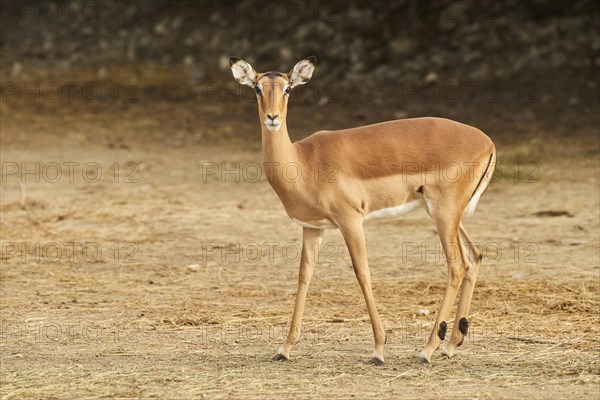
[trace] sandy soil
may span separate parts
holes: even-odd
[[[366,309],[339,232],[327,230],[324,249],[308,298],[303,336],[288,363],[270,361],[286,332],[296,291],[300,229],[290,221],[264,177],[255,180],[260,154],[258,143],[170,145],[179,137],[148,141],[139,136],[115,143],[102,134],[113,127],[97,123],[63,130],[54,120],[43,136],[35,130],[53,119],[31,116],[27,125],[3,113],[2,158],[1,381],[2,398],[78,398],[101,397],[136,398],[467,398],[498,399],[593,398],[600,393],[599,171],[597,142],[562,139],[529,141],[507,140],[498,146],[501,174],[491,185],[467,227],[484,252],[484,262],[473,300],[469,338],[452,360],[436,355],[428,367],[417,363],[418,350],[424,345],[445,287],[446,271],[432,220],[420,209],[399,220],[367,223],[366,228],[375,297],[388,337],[385,366],[367,365],[373,339]],[[120,122],[122,130],[144,120]],[[427,317],[418,314],[422,308],[431,312]]]

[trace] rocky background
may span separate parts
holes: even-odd
[[[427,1],[215,1],[9,1],[1,2],[0,67],[4,93],[8,82],[81,79],[88,81],[117,80],[134,83],[144,99],[153,98],[204,105],[223,102],[223,91],[239,90],[244,99],[248,93],[235,88],[228,67],[229,56],[234,55],[248,60],[260,71],[272,69],[288,71],[297,60],[314,53],[319,61],[311,91],[300,103],[322,107],[336,103],[340,110],[357,107],[351,115],[355,122],[342,118],[338,125],[364,123],[383,118],[400,118],[421,115],[440,115],[482,124],[488,129],[513,129],[515,121],[538,124],[538,128],[561,133],[598,134],[600,45],[600,12],[597,0],[561,1],[449,1],[445,0]],[[376,111],[363,111],[366,104]],[[214,96],[207,102],[207,93]],[[250,113],[251,107],[241,106]]]

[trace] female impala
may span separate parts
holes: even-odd
[[[289,73],[272,72],[257,73],[248,62],[232,57],[230,63],[234,78],[240,83],[255,88],[262,131],[263,163],[269,168],[268,179],[292,220],[303,227],[303,248],[301,257],[298,290],[289,334],[273,359],[288,360],[291,347],[298,341],[307,291],[318,255],[324,228],[339,228],[350,253],[354,271],[365,298],[374,334],[375,344],[371,362],[380,365],[384,360],[385,333],[379,318],[372,292],[363,227],[363,220],[396,217],[422,205],[435,221],[448,265],[448,285],[433,330],[425,347],[420,354],[421,361],[429,362],[433,353],[445,338],[449,313],[460,286],[461,291],[452,335],[443,353],[451,358],[456,347],[461,345],[468,330],[467,317],[482,255],[474,245],[461,222],[463,215],[472,213],[494,170],[495,148],[490,138],[476,128],[442,118],[421,118],[398,120],[338,131],[321,131],[293,144],[290,140],[286,124],[287,106],[291,90],[309,81],[316,65],[316,57],[309,57],[297,63]],[[334,165],[335,175],[313,172]],[[289,174],[289,165],[294,165],[299,174]]]

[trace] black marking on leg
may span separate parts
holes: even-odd
[[[423,194],[424,192],[424,187],[422,185],[417,189],[417,193]]]
[[[281,354],[279,354],[275,355],[272,359],[274,361],[284,361],[289,360],[286,357]]]
[[[483,256],[481,253],[479,256],[479,261],[481,262],[483,258]]]
[[[442,321],[439,326],[438,335],[438,337],[441,339],[439,340],[444,340],[446,335],[447,329],[447,323],[444,321]]]
[[[464,317],[459,320],[459,330],[462,334],[466,336],[468,332],[469,325],[468,320]]]

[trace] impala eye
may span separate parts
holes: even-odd
[[[261,89],[257,86],[255,87],[255,91],[257,95],[261,95],[262,93]]]
[[[287,94],[289,94],[291,91],[291,86],[288,86],[285,90],[284,92]]]

